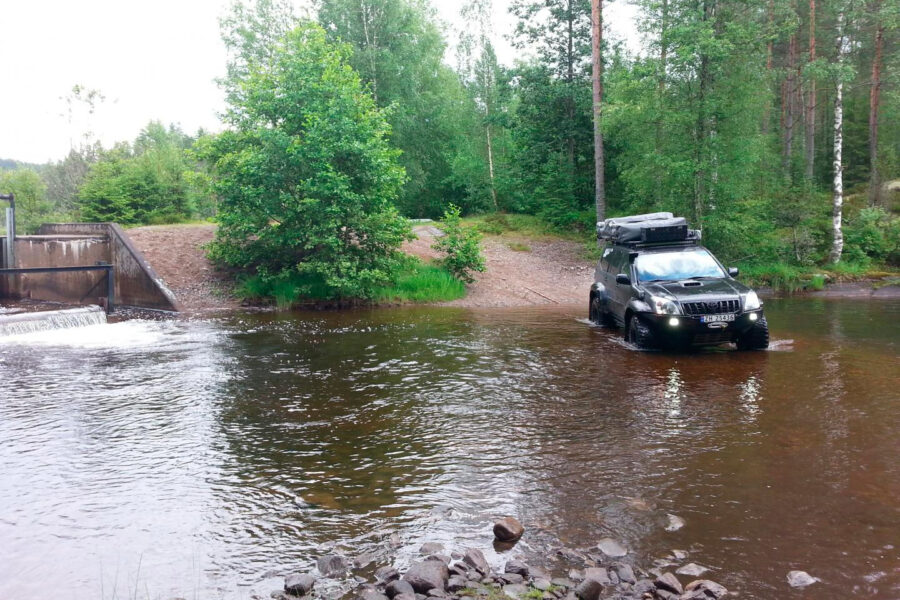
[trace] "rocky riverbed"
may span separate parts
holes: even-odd
[[[490,565],[482,550],[475,548],[449,549],[438,543],[426,543],[421,546],[418,558],[403,572],[389,565],[379,567],[367,577],[363,575],[369,565],[366,560],[351,560],[335,554],[319,557],[315,571],[294,573],[286,576],[283,590],[274,591],[271,596],[277,600],[310,600],[340,596],[346,600],[717,600],[730,595],[724,586],[703,577],[708,569],[690,562],[687,551],[676,550],[648,565],[634,565],[627,549],[615,540],[605,538],[589,549],[556,548],[543,564],[528,564],[516,558],[509,558],[497,571]],[[495,548],[511,550],[524,533],[524,529],[516,519],[507,517],[494,523]],[[350,584],[350,591],[336,596],[327,581],[344,580]]]

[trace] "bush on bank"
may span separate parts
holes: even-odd
[[[266,57],[249,56],[245,67],[234,75],[226,120],[231,129],[209,140],[200,153],[212,165],[214,189],[219,199],[219,228],[210,252],[213,259],[250,274],[243,289],[257,293],[267,290],[281,303],[301,298],[333,300],[371,298],[405,266],[398,249],[411,235],[409,224],[393,207],[406,176],[389,141],[390,127],[349,62],[351,51],[348,45],[330,43],[321,27],[307,23],[285,35]]]

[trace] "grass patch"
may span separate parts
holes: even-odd
[[[507,242],[507,247],[512,250],[516,252],[531,252],[531,247],[525,243],[516,241]]]
[[[373,299],[377,302],[384,303],[398,302],[403,303],[408,302],[417,303],[445,302],[463,298],[466,293],[465,285],[444,268],[431,264],[426,264],[418,261],[399,274],[394,283],[377,289]]]
[[[584,233],[572,230],[565,230],[558,228],[536,216],[510,213],[490,213],[490,214],[471,216],[463,219],[464,224],[477,227],[483,234],[491,236],[526,238],[534,240],[563,239],[574,241],[584,241]]]
[[[284,310],[307,304],[330,304],[336,302],[340,305],[373,303],[377,304],[449,302],[466,296],[466,286],[442,267],[410,258],[396,275],[393,282],[377,287],[369,298],[346,299],[342,302],[336,301],[330,288],[321,281],[298,274],[290,274],[285,276],[264,278],[257,275],[245,277],[239,281],[235,293],[239,298],[256,302],[271,303]]]

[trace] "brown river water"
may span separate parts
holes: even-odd
[[[538,561],[558,547],[588,548],[607,536],[621,541],[643,567],[677,547],[711,571],[706,575],[746,598],[900,598],[900,301],[785,299],[766,303],[775,342],[769,352],[710,351],[682,355],[633,351],[613,333],[589,326],[580,307],[534,310],[399,309],[335,313],[243,315],[211,320],[134,321],[0,339],[0,599],[233,598],[268,597],[289,571],[311,569],[318,555],[335,552],[405,565],[425,541],[482,548],[496,567],[512,556]],[[508,553],[491,549],[491,521],[504,514],[517,515],[529,529],[523,541]],[[822,580],[803,591],[790,589],[785,575],[798,568]],[[684,519],[684,528],[667,532],[668,514]]]

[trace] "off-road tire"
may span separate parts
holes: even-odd
[[[606,328],[610,328],[614,326],[612,318],[604,308],[600,296],[592,296],[589,308],[589,320],[596,325]]]
[[[656,347],[656,342],[655,337],[647,324],[636,314],[629,320],[626,332],[625,340],[639,349],[643,350],[648,349],[652,349]]]
[[[768,325],[765,317],[763,316],[756,322],[752,328],[736,340],[737,349],[742,351],[763,350],[768,348],[770,339]]]

